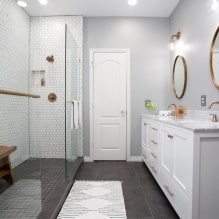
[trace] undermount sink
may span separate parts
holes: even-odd
[[[218,129],[219,127],[219,122],[213,122],[210,120],[201,120],[183,119],[177,119],[172,116],[157,116],[156,119],[167,122],[167,123],[176,125],[180,127],[195,129]]]
[[[172,116],[159,116],[159,120],[174,120],[174,117]]]
[[[176,122],[181,123],[196,123],[196,122],[200,123],[202,121],[189,120],[175,120]]]
[[[214,122],[205,120],[204,121],[190,120],[179,120],[181,121],[177,120],[179,121],[176,120],[176,122],[178,125],[187,126],[192,126],[194,128],[202,128],[206,129],[211,128],[209,129],[215,128],[219,128],[219,124],[218,122]]]

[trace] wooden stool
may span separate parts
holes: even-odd
[[[0,145],[0,178],[4,178],[6,180],[10,183],[12,183],[14,182],[14,178],[11,166],[10,158],[10,154],[16,150],[18,148],[15,146],[4,146]]]

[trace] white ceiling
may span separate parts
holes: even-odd
[[[29,6],[25,9],[30,16],[43,16],[66,15],[82,15],[86,17],[120,16],[135,17],[169,17],[174,9],[178,4],[180,0],[138,0],[138,4],[135,6],[128,6],[128,0],[48,0],[48,5],[43,6],[38,3],[38,0],[26,0]]]

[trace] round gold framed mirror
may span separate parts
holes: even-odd
[[[218,27],[214,35],[211,46],[210,55],[210,71],[213,83],[214,83],[215,87],[219,90],[219,27]]]
[[[187,69],[186,62],[183,56],[177,56],[175,59],[173,67],[172,78],[173,88],[175,96],[179,99],[180,99],[184,96],[186,88],[187,80]]]

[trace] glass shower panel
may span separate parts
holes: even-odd
[[[81,136],[81,100],[79,67],[80,59],[80,51],[75,40],[70,31],[67,25],[65,27],[66,38],[65,47],[65,59],[66,63],[65,63],[66,95],[66,109],[65,107],[66,113],[66,146],[65,150],[66,154],[66,172],[67,176],[71,175],[74,170],[77,160],[80,154]]]

